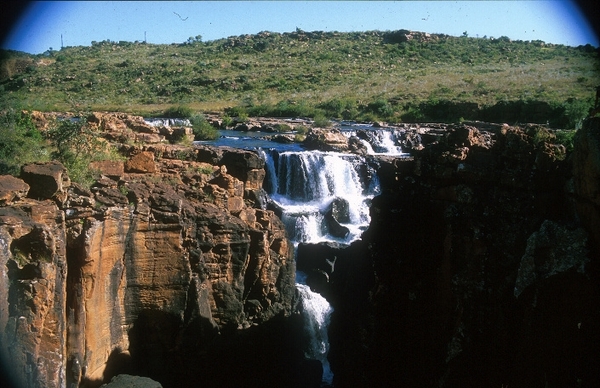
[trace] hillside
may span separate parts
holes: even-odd
[[[375,31],[355,33],[297,31],[290,33],[265,32],[205,42],[198,36],[180,44],[157,45],[140,42],[92,42],[91,47],[67,47],[35,56],[12,52],[2,52],[0,108],[15,107],[48,111],[83,110],[114,110],[147,115],[158,114],[173,105],[185,105],[199,111],[221,111],[226,108],[239,107],[232,112],[256,115],[313,115],[321,113],[331,117],[350,119],[401,121],[477,119],[550,122],[559,127],[573,127],[593,104],[594,89],[600,82],[598,50],[589,45],[576,47],[549,44],[539,41],[511,41],[508,37],[490,38],[455,37],[402,30],[385,32]]]

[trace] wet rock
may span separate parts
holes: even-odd
[[[295,138],[294,135],[278,134],[271,137],[270,140],[277,143],[287,144],[291,144],[295,142]]]
[[[367,147],[361,139],[355,136],[353,136],[348,139],[348,147],[350,152],[360,155],[368,155],[368,149]]]

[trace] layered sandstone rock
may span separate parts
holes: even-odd
[[[100,163],[93,166],[105,174],[89,189],[70,183],[65,168],[58,164],[32,165],[23,167],[23,180],[3,177],[6,206],[0,207],[1,276],[0,293],[0,345],[17,381],[25,386],[93,386],[105,382],[128,366],[151,376],[156,373],[173,387],[176,370],[202,367],[202,363],[192,366],[184,364],[163,369],[173,357],[205,357],[219,337],[229,338],[244,330],[291,314],[294,297],[295,263],[283,224],[271,211],[252,207],[256,203],[246,195],[260,191],[264,174],[260,158],[248,151],[188,149],[188,160],[181,160],[181,154],[164,144],[158,153],[156,148],[122,148],[129,158],[124,164]],[[213,152],[212,164],[201,161],[203,152]],[[189,348],[187,340],[192,330],[195,347]],[[144,357],[162,348],[152,361]],[[152,362],[162,362],[161,366],[148,369]],[[178,159],[164,158],[176,154]]]
[[[14,203],[9,207],[0,207],[0,296],[0,339],[1,359],[7,363],[6,370],[16,386],[46,387],[53,386],[60,387],[66,385],[66,353],[67,323],[65,317],[67,274],[66,233],[64,214],[52,200],[36,201],[23,199]]]

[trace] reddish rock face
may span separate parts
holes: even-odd
[[[147,152],[141,152],[135,155],[125,162],[125,171],[131,173],[152,173],[156,172],[156,166],[154,160],[154,154],[146,151]]]
[[[156,161],[153,151],[137,150],[124,167],[103,163],[95,165],[104,175],[90,190],[69,182],[64,167],[58,164],[30,165],[23,168],[23,178],[31,183],[31,188],[22,180],[10,176],[0,179],[5,199],[0,209],[0,341],[4,357],[17,372],[15,378],[32,386],[64,386],[81,383],[95,385],[112,377],[106,367],[114,357],[142,359],[146,356],[139,350],[151,346],[185,347],[181,340],[196,322],[202,322],[202,332],[193,337],[203,345],[189,350],[198,357],[220,333],[232,333],[280,317],[290,316],[295,292],[295,267],[292,249],[281,221],[270,211],[247,207],[244,198],[246,186],[256,191],[264,174],[258,173],[256,162],[245,168],[244,160],[255,160],[243,151],[237,157],[232,149],[219,155],[216,166],[193,160],[166,159],[165,155],[180,155],[165,148],[162,159]],[[229,174],[229,169],[246,178],[245,182]],[[151,332],[161,337],[139,339]],[[29,188],[29,198],[24,198]]]
[[[97,171],[101,174],[108,177],[114,178],[118,178],[124,176],[124,162],[120,161],[95,161],[90,163],[90,168]]]
[[[11,203],[13,200],[17,200],[23,198],[27,196],[30,187],[22,180],[9,175],[0,176],[0,204],[6,205]]]
[[[65,312],[67,265],[64,215],[54,202],[23,200],[8,207],[0,207],[0,305],[0,329],[1,359],[9,363],[7,370],[18,386],[66,386],[66,347],[67,329]]]

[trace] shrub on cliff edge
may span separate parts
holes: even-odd
[[[211,125],[206,119],[203,115],[196,114],[189,118],[192,125],[193,132],[195,136],[195,140],[213,140],[218,138],[219,134],[218,130]]]
[[[18,175],[20,171],[20,166],[28,163],[40,161],[47,161],[51,158],[47,143],[40,132],[36,128],[32,120],[30,115],[11,109],[0,113],[0,174]]]
[[[89,187],[94,182],[98,175],[97,172],[90,168],[90,163],[94,161],[109,160],[121,160],[123,159],[113,147],[104,140],[98,137],[90,127],[84,115],[80,117],[70,120],[56,120],[46,134],[53,146],[52,157],[60,161],[67,169],[69,177],[73,181]]]

